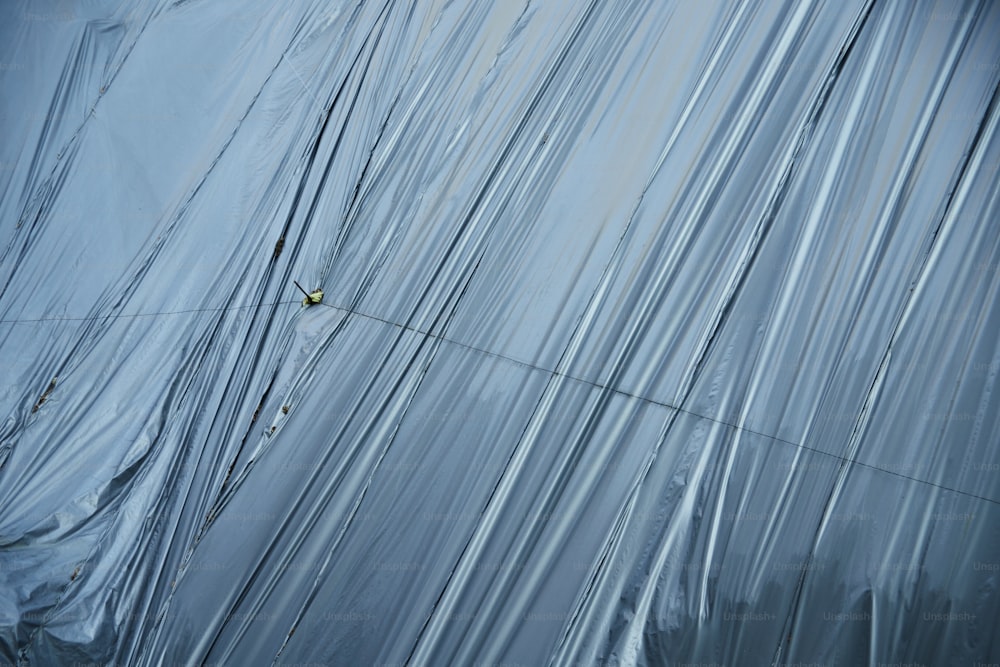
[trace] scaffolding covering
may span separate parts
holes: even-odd
[[[4,1],[0,12],[0,665],[239,665],[972,665],[1000,660],[1000,3],[848,0],[233,1]]]

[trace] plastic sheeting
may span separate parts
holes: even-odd
[[[700,2],[645,0],[494,2],[21,2],[0,8],[0,419],[0,662],[30,664],[967,665],[1000,661],[1000,391],[1000,133],[1000,4],[993,2]],[[326,292],[322,305],[303,307],[292,280]]]

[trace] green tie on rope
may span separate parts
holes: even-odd
[[[306,296],[302,303],[305,306],[321,303],[324,295],[323,289],[316,288],[311,292],[307,292],[300,284],[293,280],[293,282],[299,290],[303,292]]]

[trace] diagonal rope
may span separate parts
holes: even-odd
[[[859,461],[834,453],[774,435],[769,434],[729,421],[684,408],[650,397],[637,394],[592,380],[535,364],[510,356],[465,343],[433,332],[408,325],[355,309],[324,303],[318,305],[352,315],[391,326],[513,364],[577,382],[599,389],[613,392],[621,396],[707,420],[745,433],[762,437],[841,462],[875,471],[908,481],[925,485],[995,505],[1000,505],[1000,500]],[[0,320],[0,324],[24,324],[50,322],[81,322],[108,319],[133,319],[199,313],[244,310],[255,310],[263,307],[296,304],[300,301],[291,300],[217,307],[155,312],[82,317],[59,317]]]

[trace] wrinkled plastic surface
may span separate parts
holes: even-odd
[[[1000,391],[1000,108],[1000,3],[618,0],[519,2],[20,2],[0,7],[0,662],[16,664],[702,664],[967,664],[1000,662]],[[325,292],[323,304],[304,307],[293,280]]]

